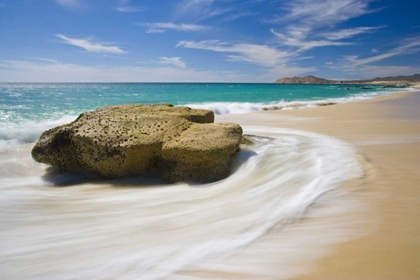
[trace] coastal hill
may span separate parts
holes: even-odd
[[[335,83],[333,84],[339,83],[339,81],[329,80],[309,75],[308,76],[300,77],[289,77],[278,79],[274,82],[276,83],[285,84],[330,84]]]
[[[330,80],[317,77],[310,75],[302,77],[292,77],[277,79],[274,83],[285,84],[416,84],[420,83],[420,74],[415,74],[410,76],[399,76],[379,78],[379,77],[373,79],[367,80]]]

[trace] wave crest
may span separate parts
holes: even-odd
[[[15,148],[23,145],[36,142],[39,138],[41,134],[45,131],[54,127],[68,123],[75,120],[76,116],[62,116],[61,118],[54,120],[48,120],[40,122],[34,121],[27,121],[14,124],[9,123],[1,124],[0,129],[0,151],[3,150]]]

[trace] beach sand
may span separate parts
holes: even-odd
[[[261,125],[260,118],[265,120],[264,125],[310,131],[331,136],[353,144],[363,157],[366,174],[362,179],[346,183],[343,187],[354,188],[371,207],[366,217],[372,217],[367,236],[337,245],[329,256],[318,260],[310,273],[296,279],[420,279],[420,108],[420,92],[405,92],[360,102],[290,111],[272,111],[257,113],[248,123]]]
[[[361,178],[344,183],[340,188],[349,189],[368,205],[358,217],[365,228],[365,234],[333,246],[329,254],[315,260],[304,260],[300,263],[302,270],[299,276],[291,279],[313,280],[324,279],[420,279],[420,108],[420,91],[398,93],[358,102],[321,107],[284,111],[270,111],[260,112],[249,115],[238,115],[234,117],[222,117],[217,121],[234,121],[242,125],[253,125],[275,127],[313,132],[330,136],[352,144],[360,155],[359,159],[364,168],[365,175]],[[304,227],[307,222],[304,218],[298,227]],[[284,274],[279,270],[279,276]]]

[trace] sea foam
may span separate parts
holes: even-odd
[[[344,191],[337,189],[341,182],[361,176],[362,172],[352,147],[338,140],[317,134],[270,128],[244,126],[246,133],[270,136],[266,137],[250,137],[254,145],[245,148],[234,158],[234,171],[228,178],[214,183],[202,185],[150,183],[141,179],[102,181],[91,181],[81,178],[78,183],[64,188],[54,186],[62,177],[71,175],[50,173],[45,166],[33,163],[28,166],[30,145],[11,151],[0,151],[0,162],[10,161],[9,153],[14,155],[13,168],[26,170],[16,176],[3,174],[0,183],[0,274],[1,278],[64,279],[163,279],[195,279],[189,274],[199,271],[234,274],[246,273],[261,279],[283,279],[304,271],[291,268],[302,259],[319,256],[324,251],[326,245],[338,242],[354,232],[316,223],[314,228],[298,231],[296,225],[301,218],[313,216],[312,206],[324,200],[323,215],[333,217],[342,212],[354,211],[353,204],[341,201]]]
[[[57,119],[46,120],[40,121],[24,121],[16,123],[9,122],[5,123],[0,123],[0,151],[14,148],[19,147],[23,145],[36,142],[39,138],[43,132],[51,128],[68,123],[75,120],[76,116],[71,116],[67,115],[61,117]]]
[[[264,103],[236,102],[214,102],[194,103],[186,104],[187,107],[212,110],[216,115],[237,114],[244,114],[257,111],[272,110],[289,110],[332,105],[359,101],[371,99],[380,95],[385,95],[393,93],[391,92],[371,92],[367,93],[359,93],[347,97],[333,98],[327,98],[314,100],[286,101],[282,100],[277,102]],[[406,88],[408,89],[401,89],[398,91],[409,91],[413,89]]]

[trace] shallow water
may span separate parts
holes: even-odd
[[[50,84],[34,83],[0,83],[0,150],[36,142],[42,132],[47,129],[74,120],[78,114],[104,106],[110,105],[144,103],[170,103],[174,105],[185,105],[195,108],[201,108],[213,110],[217,115],[232,114],[242,114],[265,110],[287,110],[307,107],[322,106],[331,103],[343,103],[372,98],[379,95],[387,94],[396,90],[376,85],[367,87],[359,85],[293,85],[271,84],[208,84],[134,83],[119,84],[69,83],[54,83]],[[401,91],[410,89],[397,89]]]
[[[44,165],[36,163],[29,157],[32,144],[0,151],[0,279],[195,279],[203,271],[217,275],[209,279],[221,279],[225,276],[245,275],[259,279],[282,279],[305,272],[308,267],[302,265],[303,261],[315,258],[328,252],[328,246],[361,234],[350,217],[365,207],[362,202],[339,186],[343,181],[360,177],[363,172],[352,147],[338,140],[321,135],[273,128],[244,126],[245,133],[271,136],[269,137],[251,137],[255,144],[245,148],[234,158],[234,170],[228,178],[214,183],[202,185],[177,184],[167,185],[162,182],[135,178],[109,181],[88,181],[80,177],[56,173]],[[312,221],[303,225],[298,222],[302,218]],[[340,216],[339,224],[334,218]]]

